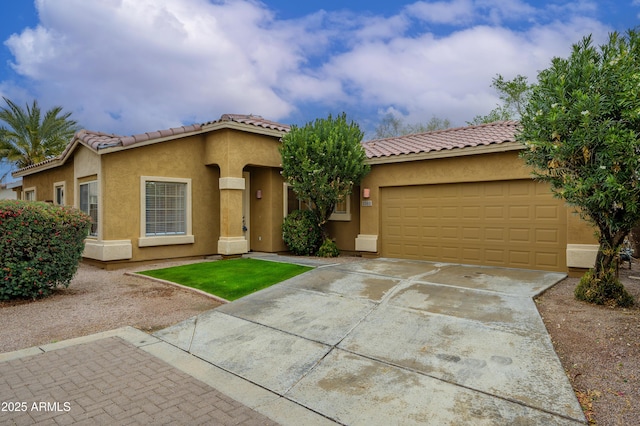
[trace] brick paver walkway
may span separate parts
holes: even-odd
[[[206,384],[179,370],[118,337],[111,337],[83,344],[0,363],[0,424],[30,425],[35,424],[57,425],[76,424],[94,425],[99,424],[120,425],[143,424],[274,425],[273,421],[215,390]]]

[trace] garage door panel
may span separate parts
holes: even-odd
[[[557,245],[560,241],[560,235],[558,229],[535,229],[536,235],[535,241],[538,243],[547,243]]]
[[[535,215],[538,220],[550,219],[555,221],[559,219],[560,215],[560,210],[558,206],[548,205],[542,205],[540,206],[535,206]]]
[[[529,243],[534,243],[531,239],[531,233],[529,228],[509,228],[509,240],[514,242]]]
[[[542,266],[546,266],[550,269],[559,268],[562,264],[562,260],[558,254],[559,253],[547,252],[536,252],[536,263]]]
[[[392,257],[400,257],[449,262],[457,262],[562,271],[566,270],[566,209],[561,201],[553,198],[546,184],[529,180],[512,181],[429,185],[392,188],[381,188],[381,255]]]
[[[480,242],[482,239],[482,231],[480,227],[462,227],[462,239],[469,242]]]
[[[532,220],[532,216],[530,207],[525,205],[516,205],[514,206],[510,206],[508,210],[508,215],[509,213],[508,219],[523,220],[528,220],[526,221]]]

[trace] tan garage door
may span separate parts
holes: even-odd
[[[495,182],[446,184],[381,188],[381,254],[386,257],[414,259],[559,271],[566,271],[566,209],[562,201],[552,197],[547,185],[530,180],[516,180]]]

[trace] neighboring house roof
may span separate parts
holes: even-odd
[[[30,166],[25,167],[14,172],[12,176],[23,176],[35,171],[54,167],[64,162],[77,145],[81,144],[99,153],[103,153],[161,142],[199,133],[227,128],[259,133],[264,133],[273,136],[280,136],[291,128],[287,125],[267,120],[258,115],[224,114],[220,119],[202,124],[196,124],[128,136],[117,135],[83,129],[76,133],[63,152],[58,156]]]
[[[22,186],[22,179],[20,179],[14,182],[0,183],[0,189],[13,189]]]
[[[448,151],[460,150],[458,149],[505,144],[497,150],[520,149],[520,145],[516,143],[516,135],[519,123],[515,121],[502,121],[491,123],[465,127],[461,127],[416,134],[367,141],[362,144],[368,158],[375,162],[401,161],[406,159],[407,155],[438,153],[442,156],[449,156],[457,153]]]

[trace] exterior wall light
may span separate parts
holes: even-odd
[[[363,191],[363,198],[367,199],[370,198],[370,188],[364,188]]]

